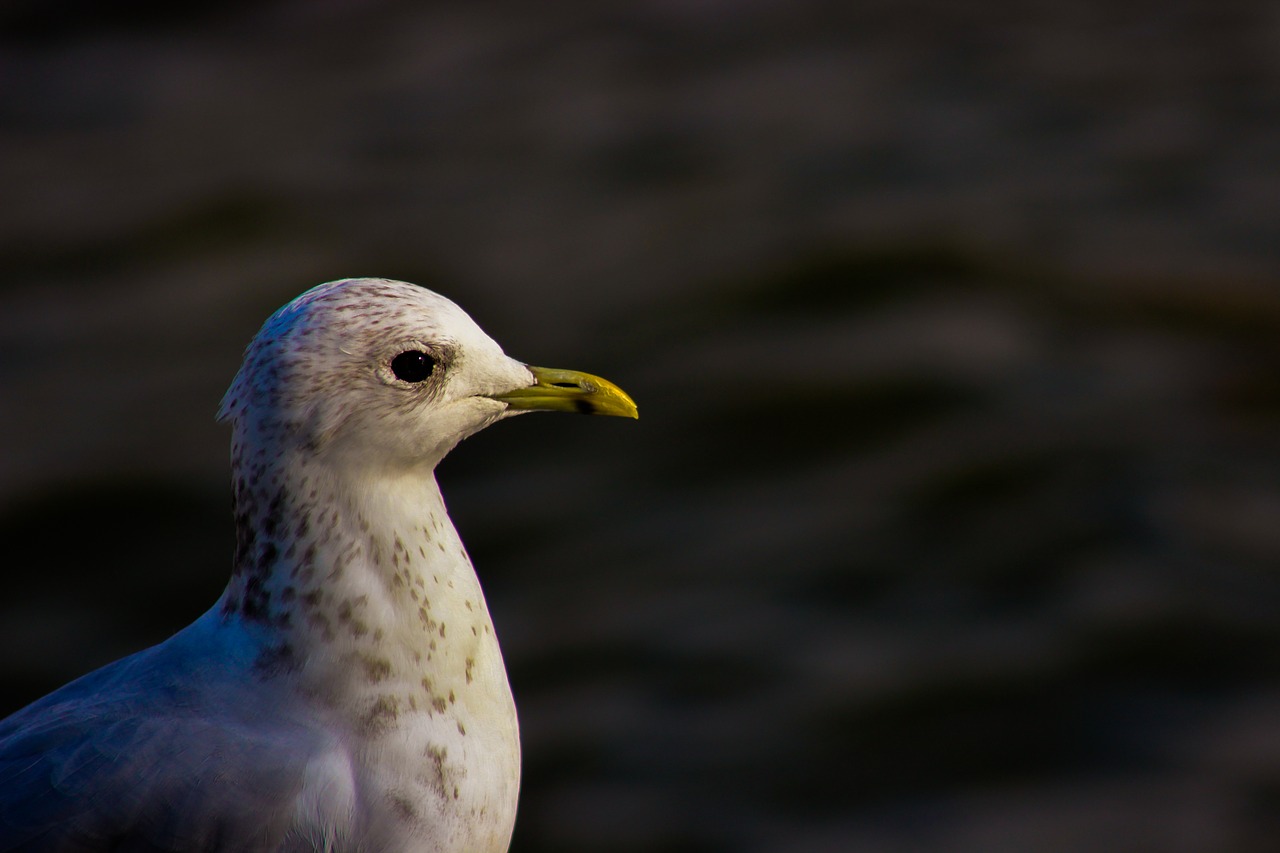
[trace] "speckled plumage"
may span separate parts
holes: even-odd
[[[480,586],[435,484],[433,467],[459,440],[513,412],[501,395],[535,383],[529,368],[511,359],[453,303],[420,287],[386,280],[354,279],[320,285],[273,314],[252,342],[218,415],[232,425],[233,496],[237,535],[231,580],[217,604],[170,640],[92,673],[0,722],[0,850],[162,850],[505,851],[512,831],[519,780],[518,726],[499,647]],[[390,360],[407,349],[429,353],[437,367],[422,383],[397,379]]]

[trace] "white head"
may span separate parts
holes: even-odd
[[[636,417],[634,404],[616,386],[586,374],[531,368],[509,357],[466,313],[446,298],[416,285],[391,280],[362,278],[335,281],[312,288],[273,314],[248,346],[242,366],[222,402],[218,417],[233,422],[238,456],[256,450],[260,454],[292,450],[349,464],[399,469],[433,467],[457,442],[507,415],[531,409],[559,409]]]

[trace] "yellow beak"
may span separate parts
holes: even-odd
[[[492,399],[506,402],[511,409],[579,412],[577,413],[638,418],[638,410],[631,398],[619,387],[600,377],[578,371],[527,366],[536,379],[533,385],[494,395]]]

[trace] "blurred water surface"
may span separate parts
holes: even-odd
[[[638,400],[637,424],[545,416],[501,425],[464,443],[439,476],[486,586],[521,710],[527,762],[515,851],[1262,851],[1274,848],[1280,803],[1280,445],[1279,256],[1280,16],[1260,2],[1077,5],[775,2],[489,4],[374,2],[98,6],[72,0],[0,7],[0,431],[1,711],[11,710],[90,668],[164,637],[209,606],[225,582],[230,550],[225,431],[211,418],[245,343],[270,311],[313,283],[353,274],[406,278],[450,294],[517,358],[608,375]]]

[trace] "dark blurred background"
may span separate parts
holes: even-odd
[[[452,295],[517,358],[607,375],[638,399],[639,423],[545,416],[502,425],[466,442],[439,472],[454,515],[485,581],[522,713],[527,773],[513,851],[798,851],[1274,851],[1280,844],[1280,8],[1268,2],[797,2],[793,0],[499,3],[24,1],[0,3],[0,563],[0,713],[13,710],[83,671],[165,637],[203,611],[222,590],[231,557],[226,431],[212,417],[246,342],[271,310],[315,282],[357,274],[406,278]]]

